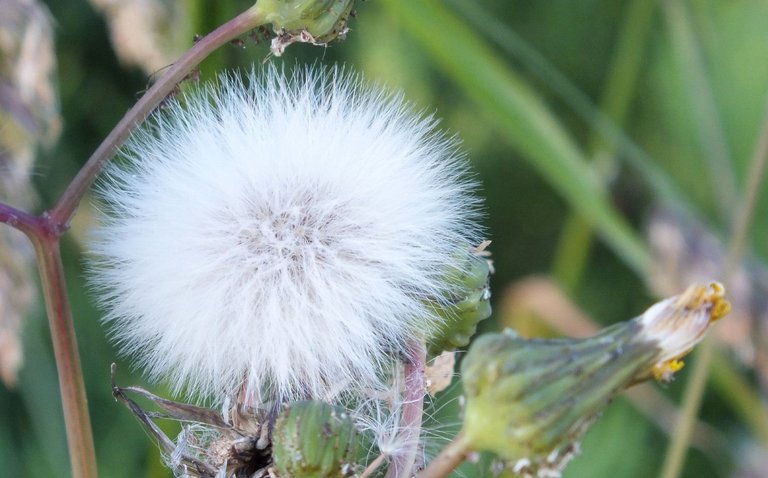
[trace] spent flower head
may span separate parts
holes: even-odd
[[[106,318],[124,351],[133,355],[153,378],[167,378],[174,389],[217,398],[238,393],[247,400],[327,399],[381,385],[382,371],[393,358],[406,353],[406,343],[412,336],[424,340],[442,326],[442,317],[433,304],[452,296],[451,283],[444,278],[469,263],[456,253],[473,254],[468,245],[479,242],[476,199],[455,139],[435,130],[436,120],[414,113],[401,98],[363,84],[358,76],[338,69],[310,68],[288,76],[273,68],[251,73],[245,81],[229,76],[171,106],[133,137],[124,151],[125,163],[110,170],[100,189],[107,210],[94,242],[94,281],[108,309]]]
[[[682,366],[681,359],[700,341],[711,324],[728,313],[730,305],[724,297],[724,288],[717,281],[706,285],[692,285],[683,293],[655,304],[637,318],[608,327],[596,336],[584,339],[524,339],[512,333],[483,335],[476,340],[461,366],[466,395],[464,439],[470,448],[493,451],[508,464],[513,472],[522,476],[557,477],[568,462],[578,451],[578,440],[600,412],[614,396],[632,384],[651,378],[668,381]]]

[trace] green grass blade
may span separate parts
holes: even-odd
[[[584,154],[531,88],[505,64],[503,60],[473,31],[438,1],[387,0],[382,3],[406,28],[435,61],[465,92],[496,125],[505,140],[510,142],[566,200],[570,206],[588,220],[612,249],[635,271],[642,274],[650,262],[649,252],[645,244],[611,205],[607,193],[587,162]]]
[[[730,226],[730,216],[737,204],[738,189],[728,144],[709,77],[709,73],[705,65],[700,45],[693,28],[686,3],[681,0],[660,2],[663,10],[676,59],[679,66],[678,71],[684,89],[688,94],[688,103],[692,113],[691,118],[695,125],[699,139],[701,152],[705,160],[713,190],[717,191],[721,217],[725,226]]]

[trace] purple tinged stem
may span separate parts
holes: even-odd
[[[424,343],[417,339],[410,343],[409,358],[405,365],[405,388],[403,410],[401,418],[401,438],[407,449],[402,453],[397,455],[390,465],[386,478],[407,478],[411,476],[419,446],[423,413],[424,398],[426,394],[425,372],[426,358],[426,348]]]
[[[262,16],[252,7],[218,28],[198,41],[169,68],[147,91],[142,97],[127,113],[99,146],[64,192],[51,212],[51,221],[63,231],[69,227],[69,223],[81,199],[92,184],[104,166],[129,136],[132,130],[147,118],[152,112],[174,89],[179,82],[183,81],[195,67],[213,51],[237,37],[263,24]]]

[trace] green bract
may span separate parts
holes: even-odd
[[[342,408],[318,401],[302,401],[288,404],[277,420],[273,433],[273,458],[276,469],[280,477],[303,478],[337,478],[353,475],[356,462],[364,460],[366,451],[361,444],[362,440],[350,416]]]
[[[433,306],[438,315],[444,319],[444,324],[436,335],[430,339],[428,346],[430,356],[436,356],[446,350],[451,350],[468,345],[471,337],[475,334],[478,322],[491,316],[490,293],[489,285],[490,267],[488,260],[481,256],[472,252],[466,255],[464,267],[460,269],[465,272],[455,274],[447,279],[455,288],[452,297],[447,298],[448,305],[434,303]]]
[[[315,44],[325,44],[339,37],[343,37],[347,30],[347,22],[355,0],[259,0],[255,6],[256,11],[260,13],[267,22],[272,23],[274,29],[278,36],[273,42],[272,50],[278,56],[288,44],[295,42],[307,42]]]
[[[610,326],[595,336],[583,339],[524,339],[511,332],[485,335],[476,340],[462,363],[462,375],[466,397],[465,419],[463,435],[467,448],[494,452],[511,466],[513,472],[524,475],[557,476],[567,462],[578,450],[578,440],[595,417],[614,396],[630,385],[647,379],[668,380],[683,366],[682,358],[701,340],[709,327],[729,312],[730,304],[724,297],[725,291],[721,283],[711,282],[705,285],[694,284],[681,294],[656,303],[635,319]]]
[[[490,334],[478,337],[461,365],[466,397],[465,422],[464,431],[473,448],[493,451],[509,463],[519,462],[535,471],[541,468],[557,469],[564,465],[585,428],[615,394],[624,389],[642,371],[647,370],[659,351],[655,343],[635,339],[641,327],[635,320],[610,327],[600,334],[589,339],[523,339],[512,333]]]

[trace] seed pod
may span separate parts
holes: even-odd
[[[433,306],[439,316],[444,319],[444,324],[438,333],[429,340],[429,356],[436,356],[446,350],[451,350],[468,345],[471,337],[475,334],[478,322],[491,316],[489,280],[490,272],[490,266],[488,260],[481,256],[470,252],[466,257],[466,265],[460,270],[464,272],[454,274],[447,280],[454,285],[452,296],[447,298],[447,305],[435,303]]]
[[[339,407],[319,401],[302,401],[289,404],[277,420],[273,433],[273,459],[279,476],[295,478],[337,478],[353,475],[357,463],[365,458],[365,450],[361,444],[361,437],[348,413]]]
[[[256,10],[261,13],[268,22],[272,23],[277,36],[272,43],[272,51],[278,57],[289,44],[296,42],[305,42],[315,44],[325,44],[337,38],[344,38],[347,31],[347,22],[355,0],[259,0],[255,6]]]

